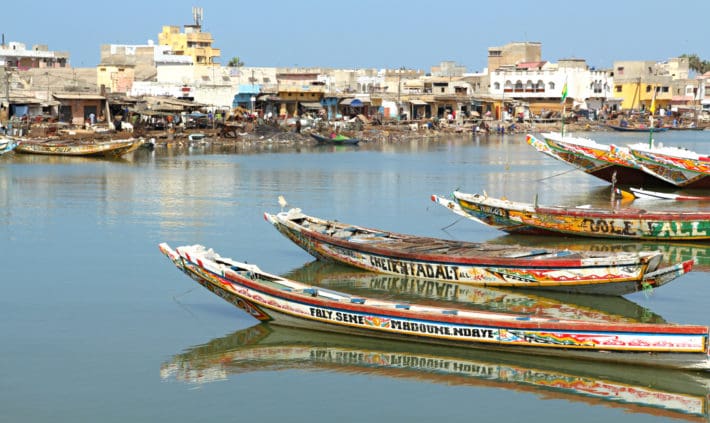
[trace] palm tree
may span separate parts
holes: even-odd
[[[237,68],[244,66],[244,64],[238,56],[231,58],[228,64],[229,67],[239,67]]]
[[[710,71],[710,63],[706,60],[701,60],[697,54],[684,54],[679,57],[688,59],[689,64],[689,68],[699,74],[703,74],[706,72]]]

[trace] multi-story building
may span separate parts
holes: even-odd
[[[10,42],[6,44],[3,42],[0,46],[0,67],[7,67],[21,70],[25,70],[33,68],[63,68],[69,66],[69,54],[65,52],[60,52],[50,51],[46,45],[34,45],[31,49],[27,49],[25,44],[17,42]]]
[[[188,25],[184,25],[184,32],[180,32],[179,26],[164,26],[161,33],[158,36],[158,44],[169,47],[173,54],[192,57],[194,65],[214,65],[221,54],[220,49],[212,47],[213,39],[210,33],[202,32],[202,8],[193,8],[193,12],[194,24]]]

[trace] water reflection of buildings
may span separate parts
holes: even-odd
[[[607,364],[588,364],[557,358],[530,357],[505,353],[430,346],[323,333],[289,328],[273,327],[261,324],[189,349],[161,365],[160,377],[199,385],[254,371],[317,370],[407,379],[452,385],[497,388],[533,393],[541,399],[563,399],[590,404],[622,408],[630,412],[699,421],[708,419],[708,395],[710,391],[710,380],[695,374],[649,368],[632,368]]]

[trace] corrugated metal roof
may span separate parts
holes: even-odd
[[[58,100],[105,100],[106,98],[98,94],[82,93],[56,93],[52,96]]]

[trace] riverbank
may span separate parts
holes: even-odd
[[[206,129],[199,132],[200,139],[190,139],[190,135],[197,132],[147,131],[135,134],[148,139],[153,139],[156,144],[173,145],[193,145],[203,143],[210,143],[220,145],[232,145],[287,144],[291,145],[304,144],[308,145],[317,143],[309,134],[314,133],[329,133],[335,131],[348,137],[360,139],[364,142],[381,143],[397,143],[448,135],[465,134],[518,134],[555,131],[561,131],[560,122],[548,123],[508,123],[504,126],[499,122],[493,122],[489,125],[490,131],[478,130],[472,125],[457,126],[453,125],[433,128],[415,123],[387,124],[383,125],[364,125],[359,129],[343,129],[324,124],[318,127],[304,128],[298,133],[294,128],[272,124],[263,124],[244,128],[244,132],[240,132],[228,137],[222,136],[218,129]],[[605,125],[595,122],[574,122],[565,124],[565,131],[576,132],[608,132],[612,130]]]

